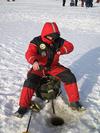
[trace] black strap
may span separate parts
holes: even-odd
[[[47,62],[45,66],[49,69],[52,63],[54,58],[55,50],[53,46],[49,46],[51,47],[48,47],[48,58]]]
[[[64,43],[64,39],[63,39],[59,37],[59,38],[55,40],[54,44],[50,45],[50,47],[48,49],[48,60],[46,66],[48,69],[49,69],[53,61],[55,53],[56,53],[56,50],[57,52]]]

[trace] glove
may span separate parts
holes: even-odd
[[[35,61],[33,64],[33,70],[36,71],[40,69],[38,61]]]
[[[56,54],[61,55],[61,52],[59,51],[56,52],[58,53]]]
[[[34,112],[39,112],[42,108],[42,107],[39,103],[35,101],[31,101],[30,109]]]

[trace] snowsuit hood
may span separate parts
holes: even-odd
[[[60,37],[60,33],[57,25],[55,22],[46,22],[44,25],[41,33],[41,37],[44,42],[48,44],[51,44],[53,42],[45,37],[48,35],[59,35]]]

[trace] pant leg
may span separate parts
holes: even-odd
[[[75,6],[77,6],[78,0],[75,0]]]
[[[84,0],[81,0],[81,7],[84,7]]]
[[[78,88],[76,83],[69,84],[69,85],[65,83],[64,85],[66,93],[67,93],[68,97],[69,104],[70,103],[79,101],[79,95]]]
[[[89,3],[89,7],[93,7],[93,0],[90,0]]]
[[[41,84],[39,83],[41,78],[40,76],[33,73],[29,73],[31,74],[28,74],[28,76],[23,85],[23,86],[20,97],[19,102],[19,106],[27,108],[30,106],[31,100],[34,93],[39,86]]]
[[[62,65],[61,67],[59,66],[55,68],[56,69],[51,70],[50,74],[53,76],[55,76],[59,78],[64,84],[65,91],[67,95],[68,99],[68,100],[70,103],[73,102],[79,101],[79,96],[78,87],[76,81],[76,79],[74,75],[70,70],[71,69],[64,68]],[[62,72],[61,70],[62,68]]]
[[[63,6],[65,6],[66,0],[63,0]]]
[[[21,93],[19,101],[19,106],[22,107],[28,108],[31,102],[31,100],[35,90],[27,87],[23,87]]]

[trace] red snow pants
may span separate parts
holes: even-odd
[[[77,85],[75,76],[74,75],[71,71],[71,70],[60,65],[58,65],[47,71],[48,70],[44,70],[40,71],[42,70],[34,71],[32,68],[28,73],[27,78],[24,83],[21,93],[19,102],[19,106],[23,107],[27,107],[28,108],[30,104],[32,97],[35,91],[39,86],[39,84],[41,77],[47,74],[57,77],[62,83],[63,81],[65,91],[68,98],[69,103],[79,101],[79,94]]]

